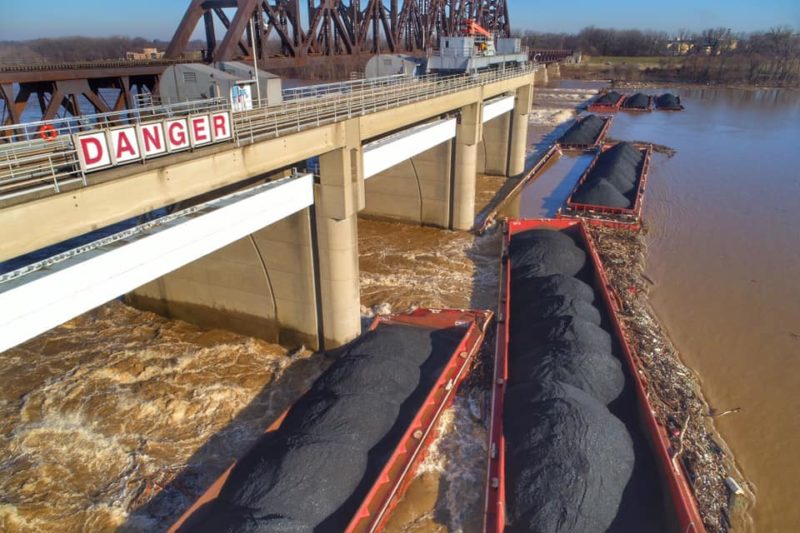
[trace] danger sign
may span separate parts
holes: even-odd
[[[88,172],[136,161],[140,161],[213,143],[221,142],[232,139],[231,120],[230,114],[227,110],[214,113],[198,115],[155,122],[113,128],[107,131],[76,134],[74,138],[82,171]]]

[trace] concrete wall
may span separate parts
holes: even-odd
[[[483,136],[478,149],[477,173],[501,176],[507,176],[510,141],[511,113],[505,113],[485,123],[483,127]]]
[[[127,302],[136,307],[203,326],[225,329],[292,347],[302,345],[317,348],[318,321],[310,213],[307,208],[137,289],[126,296]]]
[[[363,213],[372,216],[446,228],[450,225],[450,201],[452,142],[445,142],[414,157],[390,168],[365,181],[365,208]]]

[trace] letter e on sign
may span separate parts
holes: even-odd
[[[188,124],[186,119],[178,119],[174,120],[165,121],[167,145],[170,152],[178,151],[190,148],[191,144],[190,141]]]
[[[209,115],[201,115],[199,116],[193,116],[189,118],[192,147],[201,146],[212,142],[212,136],[210,126]]]
[[[163,154],[167,151],[167,148],[163,124],[159,122],[140,125],[139,129],[140,139],[139,143],[145,158],[149,158]]]
[[[232,135],[230,115],[228,112],[219,112],[211,114],[211,126],[214,142],[231,139]]]
[[[115,164],[119,164],[141,159],[141,154],[138,142],[137,132],[135,127],[131,126],[110,130],[111,146],[113,150]]]
[[[74,137],[82,170],[85,172],[107,167],[111,165],[111,159],[105,132],[96,133],[76,134]]]

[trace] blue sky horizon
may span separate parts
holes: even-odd
[[[745,0],[729,0],[725,2],[705,0],[673,0],[665,12],[657,12],[655,8],[640,1],[618,0],[612,10],[596,11],[597,1],[573,0],[568,9],[551,3],[522,0],[508,0],[513,30],[574,33],[587,26],[607,28],[654,30],[674,33],[681,29],[696,31],[711,27],[726,27],[738,32],[764,31],[776,26],[790,26],[796,31],[800,28],[800,2],[796,0],[767,0],[757,3]],[[116,35],[170,40],[190,0],[138,0],[134,2],[110,2],[106,0],[80,0],[81,9],[75,9],[74,4],[67,7],[59,0],[0,0],[0,40],[25,40],[38,38],[81,35],[95,37]],[[199,26],[193,37],[202,38]]]

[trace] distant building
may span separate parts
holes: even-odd
[[[667,43],[667,48],[673,55],[678,56],[682,56],[687,55],[693,51],[695,47],[694,42],[689,40],[676,39]]]
[[[164,58],[165,53],[164,51],[160,51],[156,48],[143,48],[142,52],[126,52],[126,60],[155,60]]]

